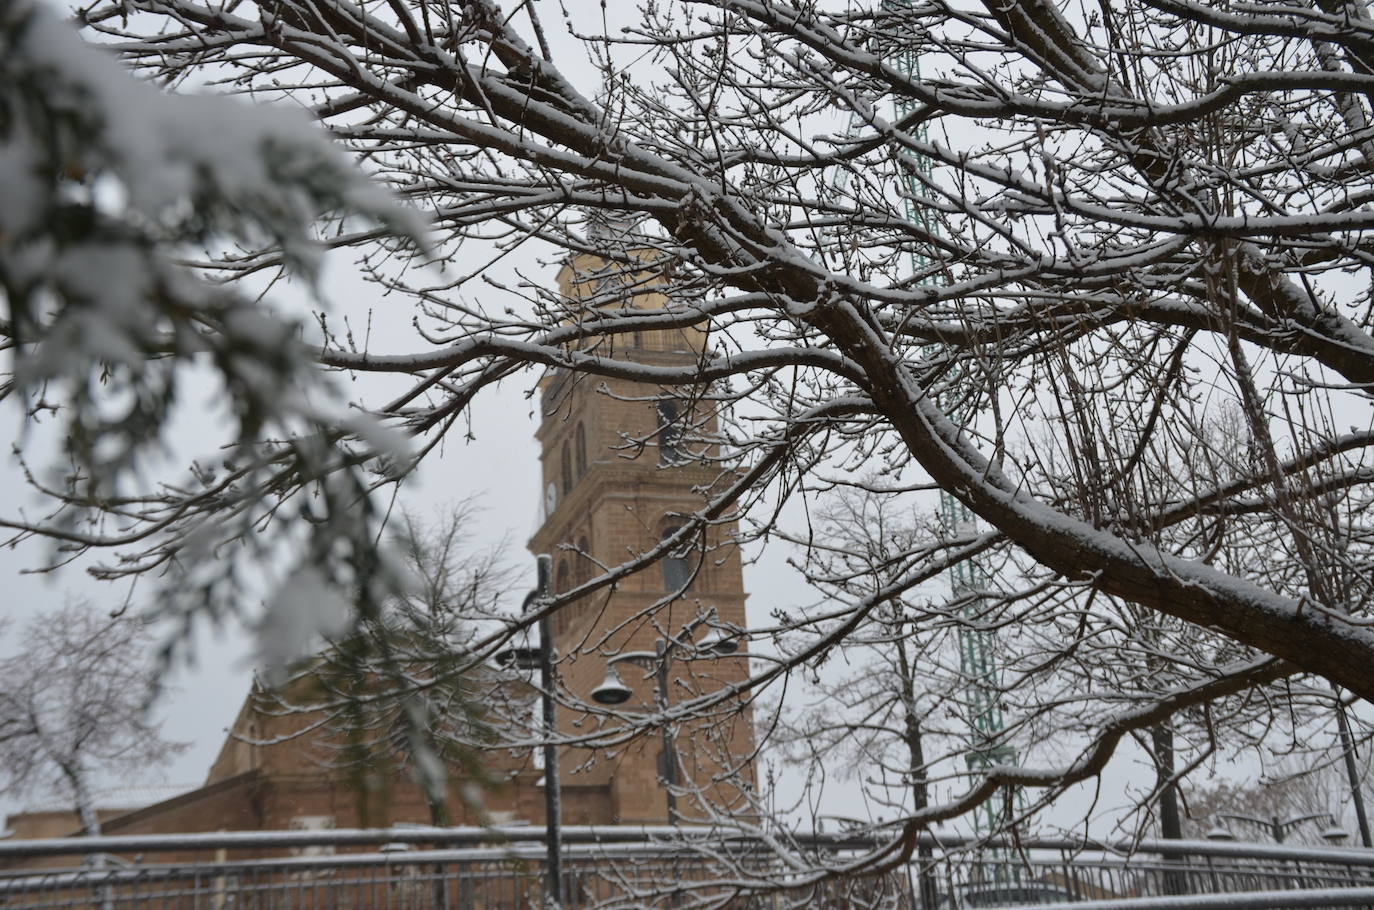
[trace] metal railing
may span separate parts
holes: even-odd
[[[1093,906],[1136,909],[1197,907],[1272,908],[1307,906],[1374,906],[1374,850],[1311,847],[1293,848],[1258,844],[1181,841],[1147,841],[1136,844],[1097,844],[1051,839],[994,842],[999,849],[984,854],[946,843],[946,850],[928,873],[940,877],[941,907],[1028,906],[1071,904],[1084,910]],[[1331,898],[1332,891],[1341,891],[1339,899]]]
[[[683,828],[573,827],[564,830],[562,885],[567,910],[596,907],[887,907],[903,910],[919,908],[922,878],[935,901],[921,910],[1071,904],[1084,910],[1102,907],[1160,910],[1189,907],[1246,908],[1374,906],[1374,850],[1160,841],[1113,845],[1051,839],[1025,839],[977,844],[954,838],[930,838],[933,858],[923,869],[911,863],[864,876],[843,874],[885,842],[881,836],[778,833],[765,837],[737,830]],[[249,832],[0,842],[0,908],[193,908],[207,910],[290,908],[453,908],[487,910],[541,906],[545,891],[542,829],[520,827],[491,829],[414,828],[371,830]]]

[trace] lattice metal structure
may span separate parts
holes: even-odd
[[[985,568],[974,558],[955,565],[950,572],[952,594],[956,601],[967,599],[960,612],[965,623],[960,629],[958,638],[961,671],[966,681],[966,703],[969,713],[971,744],[965,760],[972,773],[983,772],[997,765],[1015,763],[1016,750],[1001,740],[1005,727],[1000,700],[1001,682],[995,633],[976,627],[980,621],[981,593],[988,587]],[[977,833],[992,833],[1004,827],[1011,813],[1012,800],[1009,794],[1006,799],[988,801],[979,806],[974,815],[974,826]],[[951,495],[941,492],[941,503],[944,523],[955,535],[970,532],[976,528],[976,519],[966,507]]]
[[[1001,740],[1005,727],[1000,698],[1001,684],[995,633],[978,628],[981,618],[982,594],[989,588],[986,567],[975,557],[953,566],[949,577],[953,601],[965,603],[960,612],[964,622],[959,633],[960,667],[966,682],[966,703],[969,714],[971,745],[966,759],[969,770],[976,774],[995,766],[1016,762],[1016,751]],[[929,160],[902,147],[898,153],[905,159],[902,200],[907,220],[935,234],[937,227],[916,203],[916,198],[924,193],[931,174]],[[948,532],[956,536],[973,533],[977,528],[977,517],[955,497],[943,490],[940,495],[942,521]],[[920,53],[913,40],[900,34],[892,34],[888,62],[909,77],[920,77]],[[984,802],[974,816],[975,832],[987,835],[1002,829],[1010,817],[1011,799]],[[911,253],[911,268],[916,275],[929,273],[931,262],[915,248]],[[912,0],[883,0],[882,12],[897,14],[913,6]],[[899,100],[894,106],[897,123],[915,109],[911,102]],[[915,135],[924,140],[927,131],[923,123],[915,129]],[[965,415],[951,414],[957,423]],[[894,14],[893,21],[902,22],[902,17]],[[947,395],[941,407],[949,405]],[[924,280],[934,280],[931,273]]]

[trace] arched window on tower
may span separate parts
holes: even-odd
[[[594,565],[590,555],[589,543],[587,537],[581,536],[576,544],[579,552],[577,577],[579,583],[584,583],[592,578],[594,571]]]
[[[692,569],[689,557],[692,549],[690,542],[685,542],[669,551],[660,561],[663,577],[664,589],[671,592],[691,589]],[[681,527],[677,525],[668,525],[659,538],[665,540],[676,533]]]
[[[560,559],[556,574],[556,593],[561,594],[567,592],[573,586],[570,567],[567,559]],[[571,606],[565,606],[554,614],[554,625],[556,633],[560,634],[566,631],[571,621]]]
[[[578,422],[575,428],[574,438],[576,462],[576,473],[579,478],[586,474],[588,466],[586,436],[585,428],[582,422]]]
[[[680,412],[678,402],[671,399],[664,399],[657,402],[657,433],[660,465],[678,464],[681,460],[679,451],[680,429]]]
[[[570,456],[570,449],[568,441],[564,440],[561,450],[561,469],[562,491],[565,498],[570,492],[573,485],[573,468]]]

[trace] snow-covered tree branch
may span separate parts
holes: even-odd
[[[1044,0],[974,3],[654,2],[595,28],[569,7],[561,27],[541,22],[554,3],[296,0],[227,5],[196,0],[93,0],[75,18],[90,36],[167,94],[139,85],[149,110],[183,111],[191,84],[243,96],[272,113],[212,102],[231,127],[200,143],[170,114],[125,135],[119,100],[88,88],[68,121],[46,48],[72,39],[22,2],[4,7],[4,181],[33,201],[0,213],[0,255],[14,384],[35,419],[54,405],[73,428],[74,468],[60,483],[34,473],[55,503],[51,517],[3,519],[21,535],[50,535],[81,552],[108,552],[105,574],[190,573],[192,591],[223,610],[243,585],[207,553],[273,553],[262,528],[293,545],[295,571],[340,588],[391,584],[375,552],[377,490],[424,463],[496,382],[545,370],[635,380],[710,402],[722,425],[696,456],[721,474],[674,539],[599,572],[545,605],[552,612],[644,569],[710,523],[738,517],[754,539],[772,538],[786,505],[844,485],[892,497],[949,492],[985,524],[977,533],[932,521],[921,539],[881,557],[882,583],[859,592],[838,568],[860,545],[786,529],[827,602],[815,615],[789,611],[757,634],[796,644],[732,692],[760,689],[866,635],[909,642],[913,655],[939,651],[918,635],[974,625],[1003,632],[1018,651],[1009,737],[1063,731],[1092,744],[1079,761],[1000,769],[937,806],[904,808],[923,823],[973,806],[1007,782],[1056,790],[1098,771],[1122,738],[1174,716],[1195,754],[1213,748],[1214,701],[1240,731],[1279,722],[1271,683],[1291,676],[1299,703],[1329,702],[1311,676],[1374,699],[1370,601],[1374,226],[1374,20],[1358,0],[1277,1],[1254,8],[1164,0],[1084,6]],[[142,488],[125,468],[152,438],[181,363],[199,358],[214,364],[241,419],[228,465],[193,470],[193,483]],[[321,316],[308,331],[247,302],[264,277],[304,270],[320,248],[370,281],[393,333],[371,342]],[[905,596],[963,546],[1001,568],[977,615]],[[695,370],[618,357],[634,334],[687,326],[710,333]],[[523,271],[535,257],[596,262],[576,295]],[[98,290],[64,265],[114,257]],[[306,109],[335,140],[326,151],[285,108]],[[408,216],[361,185],[348,159],[397,196]],[[353,417],[344,420],[332,374],[348,372]],[[409,453],[384,446],[377,426],[411,437]],[[505,629],[471,645],[481,657],[510,636]],[[133,421],[109,416],[112,401],[135,402]],[[1065,677],[1095,684],[1069,699]],[[108,202],[104,173],[123,189]],[[662,308],[632,305],[652,292]]]

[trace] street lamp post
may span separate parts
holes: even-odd
[[[540,639],[539,648],[513,647],[498,653],[495,658],[499,664],[532,671],[537,665],[540,675],[546,816],[545,828],[546,852],[546,894],[548,906],[557,910],[563,906],[563,879],[561,869],[561,783],[559,775],[557,747],[555,743],[556,723],[554,692],[557,681],[553,640],[549,618],[542,615],[537,624]],[[537,570],[537,587],[526,596],[523,606],[524,612],[543,609],[551,594],[551,557],[545,553],[536,556]]]
[[[1323,839],[1333,843],[1337,843],[1349,836],[1330,813],[1316,813],[1283,819],[1278,816],[1261,817],[1229,813],[1217,813],[1215,817],[1250,824],[1265,830],[1279,845],[1283,843],[1289,830],[1306,822],[1325,819],[1329,826],[1319,833]],[[1234,840],[1234,835],[1227,829],[1219,824],[1205,833],[1207,838],[1213,840]]]
[[[662,727],[663,757],[661,773],[665,789],[667,818],[671,824],[677,824],[678,820],[675,789],[677,782],[677,765],[674,744],[670,727],[666,719]],[[660,640],[654,645],[657,658],[657,691],[660,710],[666,712],[668,705],[668,649],[664,641]]]
[[[669,705],[669,666],[677,649],[685,647],[696,653],[706,653],[716,657],[727,656],[739,650],[738,642],[714,623],[713,611],[685,625],[679,637],[657,638],[654,651],[629,651],[611,657],[607,662],[607,678],[590,694],[594,702],[610,706],[622,704],[631,698],[632,691],[619,677],[616,666],[627,662],[655,675],[657,707],[666,714],[662,727],[663,753],[660,775],[665,787],[667,818],[671,824],[679,824],[676,799],[677,775],[677,758],[670,725],[667,721],[666,712]],[[689,644],[692,633],[703,624],[711,626],[707,634],[694,644]]]
[[[1355,762],[1354,743],[1344,705],[1337,687],[1332,683],[1332,688],[1336,693],[1336,715],[1344,762],[1362,844],[1366,848],[1374,848],[1374,840],[1364,802],[1359,774]]]

